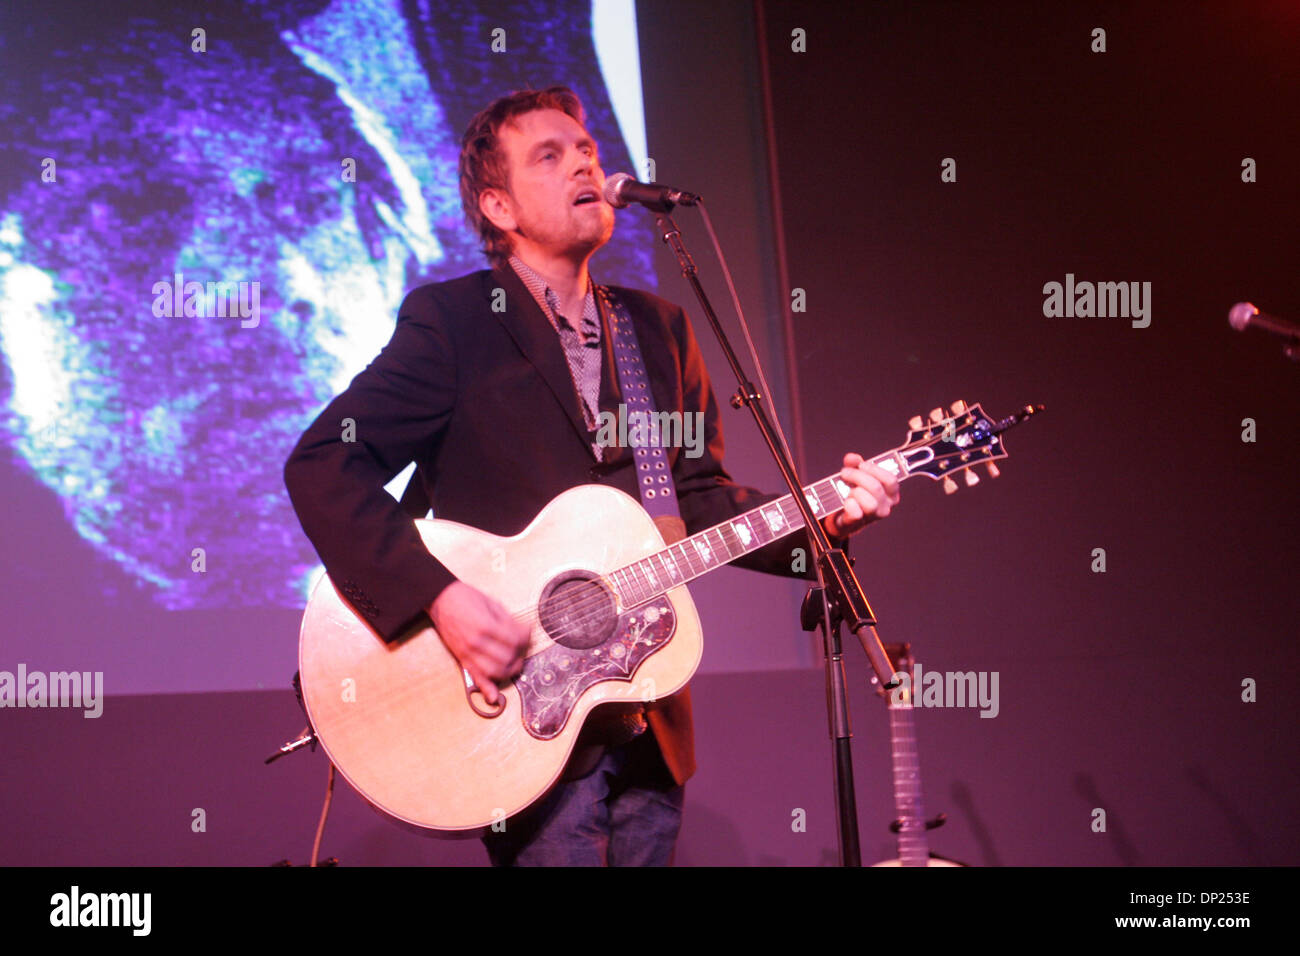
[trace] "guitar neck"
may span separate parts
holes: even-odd
[[[675,543],[658,552],[605,575],[625,607],[635,607],[803,528],[806,522],[792,495],[787,495]],[[999,434],[1041,411],[1043,406],[1026,406],[1013,415],[995,422],[986,418],[980,406],[957,402],[952,406],[953,416],[945,419],[941,409],[933,409],[928,426],[919,415],[909,421],[909,442],[876,456],[870,462],[894,474],[900,481],[921,474],[944,482],[945,493],[957,490],[952,474],[964,472],[967,486],[979,482],[972,469],[976,464],[985,463],[992,477],[998,476],[992,460],[1007,457]],[[851,488],[836,473],[802,489],[813,515],[820,519],[841,510]]]
[[[904,866],[928,866],[929,852],[921,788],[921,780],[912,703],[890,703],[889,710],[894,797],[899,828],[898,839],[900,864]]]
[[[787,495],[689,537],[607,575],[625,606],[632,607],[650,600],[677,586],[683,585],[806,526],[803,517],[791,494]],[[812,512],[819,520],[842,509],[851,489],[838,472],[802,489]],[[904,479],[912,476],[899,447],[871,459],[873,463]]]

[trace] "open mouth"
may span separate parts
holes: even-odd
[[[600,197],[598,193],[593,190],[580,194],[574,201],[573,205],[583,205],[598,202]]]

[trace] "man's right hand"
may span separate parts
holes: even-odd
[[[506,608],[493,598],[461,581],[455,581],[444,589],[427,609],[438,635],[467,672],[488,703],[494,705],[499,697],[498,683],[513,678],[521,672],[529,641],[530,627],[512,617]]]

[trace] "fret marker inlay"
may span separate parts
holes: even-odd
[[[778,509],[773,511],[768,511],[763,513],[768,523],[770,530],[774,532],[778,531],[784,526],[785,521],[784,517]]]

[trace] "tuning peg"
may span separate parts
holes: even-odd
[[[941,407],[937,407],[930,411],[930,419],[932,423],[940,423],[945,417],[945,416]]]
[[[951,476],[945,476],[943,480],[943,487],[945,494],[952,494],[958,490],[958,486]]]
[[[908,425],[909,429],[916,431],[921,429],[924,423],[922,416],[916,415],[909,419]]]
[[[962,415],[966,410],[966,402],[959,400],[951,404],[951,411],[953,415]]]
[[[986,463],[987,472],[991,478],[999,478],[1000,472],[995,463],[991,462]]]
[[[969,468],[964,470],[965,482],[968,487],[973,486],[979,483],[980,479],[973,469]]]

